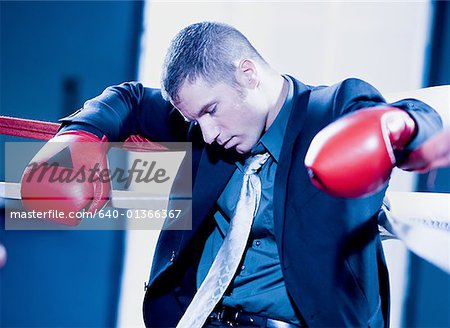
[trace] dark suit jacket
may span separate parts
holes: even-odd
[[[372,196],[359,199],[346,199],[334,198],[320,191],[310,183],[304,164],[305,155],[311,140],[318,131],[341,116],[358,109],[383,104],[384,100],[377,90],[365,82],[357,79],[349,79],[329,87],[309,87],[294,79],[294,105],[285,134],[274,186],[274,229],[285,283],[300,318],[306,325],[316,327],[370,326],[377,327],[388,326],[389,310],[389,294],[388,275],[377,225],[377,216],[382,203],[385,188]],[[193,181],[192,230],[183,231],[167,230],[161,232],[157,245],[143,307],[145,324],[154,327],[172,327],[176,325],[196,291],[196,271],[203,245],[214,224],[212,217],[217,200],[235,169],[233,152],[204,144],[196,127],[187,127],[167,102],[162,99],[159,90],[145,88],[135,83],[128,83],[108,88],[103,94],[86,103],[83,110],[61,120],[65,123],[87,123],[95,126],[112,141],[124,140],[129,134],[139,133],[157,141],[175,141],[189,140],[193,142],[192,166]],[[418,125],[418,133],[403,153],[415,148],[441,127],[440,117],[428,106],[416,100],[408,99],[391,105],[407,110]],[[180,174],[174,183],[173,192],[182,186],[182,179]]]

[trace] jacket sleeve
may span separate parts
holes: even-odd
[[[127,82],[119,85],[109,87],[98,96],[85,102],[82,108],[70,115],[61,119],[62,125],[61,130],[71,129],[75,126],[92,132],[97,131],[105,135],[111,142],[124,140],[132,134],[139,134],[151,140],[159,142],[184,141],[188,126],[175,108],[168,102],[163,99],[159,89],[146,88],[139,82]]]
[[[336,118],[359,109],[380,106],[389,106],[398,108],[407,112],[415,121],[417,128],[416,134],[403,151],[396,153],[397,160],[400,161],[412,151],[418,147],[431,136],[440,130],[443,126],[442,121],[438,113],[428,105],[416,99],[405,99],[392,103],[387,103],[379,91],[368,83],[361,80],[352,78],[343,81],[336,90],[334,105],[334,114]]]

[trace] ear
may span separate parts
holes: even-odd
[[[248,59],[243,59],[239,64],[237,68],[236,77],[237,80],[240,85],[246,88],[252,89],[256,88],[259,84],[259,78],[257,73],[257,69],[255,64],[252,60]]]

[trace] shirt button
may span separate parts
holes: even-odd
[[[175,258],[175,251],[172,251],[171,257],[170,258],[170,262],[174,262]]]
[[[256,240],[255,242],[255,246],[258,247],[260,246],[261,242],[260,240]]]
[[[242,265],[241,268],[242,271],[245,270],[245,265]]]

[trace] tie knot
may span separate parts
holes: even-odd
[[[254,155],[246,159],[244,167],[244,174],[248,175],[256,173],[268,159],[270,155],[267,151],[266,153]]]

